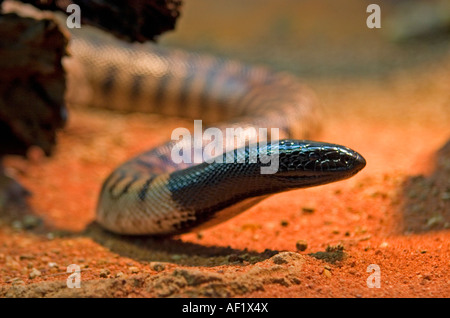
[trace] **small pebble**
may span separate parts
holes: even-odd
[[[110,272],[108,269],[101,269],[99,276],[102,278],[107,278],[109,276]]]
[[[440,215],[435,215],[427,220],[426,226],[429,228],[433,227],[442,223],[443,223],[443,217]]]
[[[305,240],[300,240],[296,242],[296,246],[297,250],[301,251],[305,251],[307,248],[307,241]]]
[[[56,262],[49,262],[48,265],[48,267],[53,268],[58,268],[58,266]]]
[[[150,268],[155,271],[159,272],[164,270],[165,269],[165,265],[161,263],[157,262],[154,262],[150,263]]]
[[[139,273],[139,268],[135,266],[132,266],[128,268],[129,271],[134,274],[137,273]]]
[[[323,275],[329,278],[331,278],[332,275],[330,270],[326,268],[324,268],[322,274],[323,272]]]
[[[13,285],[25,285],[25,282],[19,278],[14,278],[9,281],[7,281]]]
[[[171,257],[171,259],[175,261],[180,260],[183,258],[183,255],[177,254],[173,254]]]
[[[32,215],[27,215],[23,218],[22,223],[22,224],[25,229],[31,229],[35,228],[41,224],[42,222],[42,220],[36,216]]]
[[[385,248],[389,246],[388,242],[384,242],[380,244],[379,247],[380,248]]]
[[[35,259],[35,256],[30,254],[23,254],[19,256],[19,259],[22,260],[31,260]]]
[[[33,268],[29,274],[29,278],[32,279],[34,279],[36,277],[41,276],[41,272],[35,268]]]
[[[306,213],[311,214],[315,212],[315,209],[313,208],[307,207],[303,207],[302,210],[303,213]]]

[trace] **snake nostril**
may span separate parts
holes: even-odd
[[[350,157],[347,155],[341,155],[340,160],[340,161],[343,165],[348,166],[350,161]]]

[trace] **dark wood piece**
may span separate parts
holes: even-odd
[[[47,18],[40,19],[26,18],[11,13],[0,16],[0,75],[0,155],[13,154],[24,155],[30,146],[38,146],[49,156],[56,142],[56,131],[64,125],[66,118],[66,111],[64,102],[65,84],[65,74],[62,66],[61,59],[66,53],[67,38],[55,21]]]
[[[67,5],[74,4],[80,5],[81,13],[81,22],[87,24],[103,29],[119,38],[129,41],[135,41],[144,42],[149,40],[154,41],[158,35],[174,29],[179,16],[182,2],[181,0],[113,0],[108,1],[104,0],[23,0],[22,2],[31,4],[43,10],[60,11],[66,13]]]

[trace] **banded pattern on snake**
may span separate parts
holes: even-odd
[[[143,111],[201,119],[210,126],[221,129],[238,127],[275,128],[279,129],[279,143],[259,147],[255,140],[249,140],[249,144],[233,151],[232,156],[236,161],[232,164],[226,163],[174,164],[171,158],[172,149],[178,143],[171,141],[131,159],[113,171],[104,183],[100,195],[97,211],[97,222],[108,230],[123,234],[156,235],[175,234],[198,230],[211,226],[235,216],[273,194],[294,189],[314,186],[349,178],[365,166],[365,161],[361,155],[346,147],[333,144],[293,139],[313,137],[320,125],[320,117],[316,100],[313,93],[291,74],[272,72],[263,67],[250,67],[237,62],[176,50],[167,50],[154,45],[131,45],[89,36],[73,36],[70,47],[72,57],[65,63],[76,89],[67,95],[70,102],[88,104],[92,106],[124,110]],[[259,158],[262,153],[273,154],[278,152],[279,168],[275,174],[261,174],[260,169],[264,165]],[[248,158],[253,154],[259,159],[252,163]]]

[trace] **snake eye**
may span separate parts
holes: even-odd
[[[342,160],[340,159],[342,158],[339,152],[335,150],[333,151],[327,151],[329,152],[325,153],[325,156],[328,160],[337,162]]]

